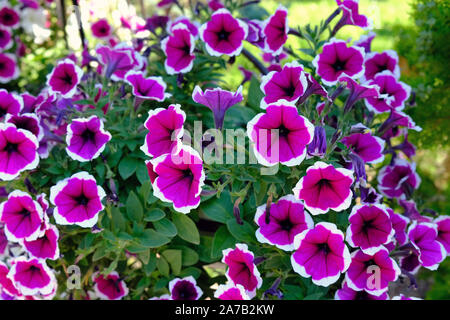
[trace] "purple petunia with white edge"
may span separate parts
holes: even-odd
[[[119,300],[128,294],[129,291],[126,284],[116,271],[114,271],[105,276],[97,272],[92,275],[92,280],[94,283],[94,289],[96,296],[103,300]]]
[[[195,48],[195,41],[193,36],[186,25],[182,24],[178,24],[172,28],[172,34],[165,38],[161,42],[161,47],[166,57],[165,62],[165,69],[167,73],[171,75],[188,72],[192,69],[195,57],[193,53]]]
[[[47,75],[47,85],[49,88],[49,94],[60,94],[64,98],[71,98],[76,92],[77,86],[81,81],[82,75],[83,77],[83,72],[72,60],[67,58],[59,62],[53,69],[51,73]]]
[[[169,288],[171,300],[198,300],[202,296],[203,292],[199,286],[197,286],[196,280],[192,276],[188,276],[183,278],[175,278],[169,282]]]
[[[228,284],[223,284],[219,285],[217,289],[214,293],[214,297],[220,300],[250,300],[243,286],[239,284],[236,285],[232,283],[226,283]]]

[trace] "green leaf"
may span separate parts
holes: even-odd
[[[104,257],[108,254],[108,247],[104,245],[105,246],[100,246],[100,247],[96,249],[92,258],[93,261],[97,261]]]
[[[165,217],[165,213],[163,210],[159,209],[153,209],[146,213],[146,214],[144,218],[145,221],[147,221],[151,222],[160,220]]]
[[[148,276],[154,271],[156,267],[157,259],[155,253],[151,252],[150,255],[149,262],[145,265],[144,266],[144,271],[147,276]]]
[[[182,259],[182,254],[181,250],[168,249],[164,251],[163,250],[162,254],[169,264],[171,268],[174,275],[179,275],[180,271],[181,271]]]
[[[222,250],[229,248],[234,246],[236,242],[235,240],[228,231],[226,226],[221,226],[216,232],[214,236],[213,241],[211,248],[211,255],[212,257],[216,257],[218,258],[222,256]]]
[[[131,176],[135,172],[137,167],[140,165],[140,161],[134,158],[130,157],[127,156],[120,161],[118,168],[119,173],[121,177],[125,180]]]
[[[195,224],[190,218],[183,214],[178,213],[174,213],[172,220],[176,227],[178,231],[178,236],[186,241],[190,242],[194,244],[199,244],[200,242],[200,237],[199,232]]]
[[[250,82],[250,86],[248,92],[247,105],[256,110],[256,111],[260,111],[260,102],[264,95],[260,88],[260,84],[257,78],[258,77],[252,77],[251,81]]]
[[[141,221],[143,217],[143,208],[141,203],[139,199],[133,191],[131,191],[127,199],[126,204],[127,214],[129,218],[135,221]]]
[[[199,257],[198,253],[194,250],[186,246],[174,246],[175,249],[177,249],[181,250],[182,254],[182,265],[185,266],[189,266],[193,265],[197,263],[199,259]]]
[[[169,277],[170,269],[169,265],[165,258],[162,256],[160,256],[158,260],[157,258],[156,265],[158,270],[163,276],[168,277]]]
[[[125,230],[125,220],[122,213],[118,207],[111,207],[112,222],[114,227],[120,230]]]
[[[209,218],[213,220],[218,222],[225,223],[231,218],[233,218],[233,204],[230,195],[228,191],[221,192],[220,198],[213,198],[205,202],[201,207],[201,211]]]
[[[166,218],[154,222],[153,225],[157,232],[169,237],[173,237],[176,236],[177,232],[177,228],[175,226],[171,221]]]
[[[248,222],[244,221],[242,225],[238,224],[234,218],[227,221],[227,226],[228,230],[233,236],[235,238],[239,241],[248,242],[254,242],[255,232],[253,228]]]
[[[136,176],[139,182],[142,184],[148,181],[150,181],[147,168],[144,162],[143,162],[139,164],[136,169]]]
[[[170,239],[164,235],[160,233],[159,233],[152,229],[146,229],[143,234],[143,236],[139,238],[140,242],[141,245],[146,247],[148,248],[152,248],[159,247],[170,242]]]

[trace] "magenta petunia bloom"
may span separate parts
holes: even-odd
[[[341,140],[343,144],[347,146],[351,150],[359,156],[364,162],[373,164],[382,162],[384,159],[384,155],[383,153],[385,145],[385,141],[378,137],[371,135],[371,133],[354,133],[350,135],[345,137]]]
[[[79,118],[75,119],[67,126],[66,147],[67,154],[74,160],[82,162],[90,161],[98,157],[105,148],[106,144],[111,138],[111,134],[103,129],[103,121],[98,117],[93,115],[88,118]]]
[[[399,258],[399,262],[401,269],[406,271],[412,274],[416,274],[420,268],[421,264],[418,257],[418,253],[417,250],[412,250],[409,255]]]
[[[260,113],[247,123],[247,134],[252,144],[255,155],[259,163],[266,166],[272,166],[278,163],[281,163],[287,166],[295,166],[300,164],[305,158],[308,144],[312,142],[314,133],[314,127],[309,120],[299,114],[295,105],[284,100],[281,100],[276,103],[268,105],[264,113]]]
[[[372,255],[384,248],[383,245],[389,243],[394,235],[394,231],[389,214],[387,211],[387,207],[381,204],[366,205],[355,205],[348,219],[350,224],[347,229],[346,234],[346,240],[349,245],[355,248],[359,248],[366,254]]]
[[[450,216],[444,215],[446,216],[441,216],[434,220],[434,223],[437,224],[438,229],[438,233],[437,240],[438,241],[443,244],[443,245],[447,252],[447,255],[450,255]]]
[[[364,15],[359,14],[359,7],[358,0],[336,0],[338,6],[342,9],[343,15],[339,23],[341,26],[346,25],[354,25],[360,27],[364,29],[371,29],[373,24],[371,20]]]
[[[0,51],[0,83],[6,83],[19,77],[19,69],[17,63],[16,58],[13,54],[7,53],[1,53]]]
[[[13,44],[12,37],[12,32],[8,28],[1,26],[0,27],[0,51],[5,50],[7,50],[11,48]]]
[[[2,262],[0,262],[0,286],[2,291],[13,297],[21,296],[21,294],[14,283],[8,276],[8,274],[10,270],[7,265]]]
[[[31,296],[38,294],[46,295],[50,294],[54,290],[56,283],[55,275],[51,269],[46,265],[45,261],[33,258],[29,260],[23,257],[13,260],[8,276],[14,283],[22,295]]]
[[[248,33],[248,25],[239,19],[235,19],[227,9],[223,8],[214,12],[211,18],[211,20],[203,24],[200,29],[200,38],[204,41],[207,52],[212,56],[220,56],[223,54],[230,56],[235,56],[239,55],[243,47],[243,42],[246,38]]]
[[[422,266],[430,270],[437,270],[440,263],[444,260],[447,255],[444,245],[438,241],[438,226],[434,223],[418,223],[414,221],[408,230],[408,236],[412,244],[417,251],[418,260]]]
[[[291,257],[291,263],[294,271],[306,278],[311,277],[314,284],[320,286],[328,286],[334,283],[339,279],[340,275],[346,271],[349,266],[351,260],[349,251],[344,242],[344,235],[334,224],[326,222],[320,222],[312,229],[308,229],[297,235],[294,241],[294,249],[296,250]]]
[[[230,248],[222,251],[223,255],[222,262],[228,266],[228,270],[226,271],[225,275],[230,282],[235,285],[242,285],[246,291],[247,294],[250,299],[256,296],[256,290],[262,286],[262,279],[258,270],[254,262],[254,255],[248,248],[246,244],[236,244],[234,249]]]
[[[243,100],[242,89],[242,85],[234,92],[229,91],[219,88],[207,89],[204,91],[198,86],[196,86],[192,94],[192,98],[194,102],[201,104],[209,108],[213,113],[215,124],[216,129],[220,130],[222,129],[226,111],[231,107],[239,103]]]
[[[402,82],[397,80],[391,72],[386,70],[376,75],[373,79],[368,82],[369,85],[378,85],[380,95],[378,98],[374,97],[369,97],[365,99],[366,107],[377,114],[394,110],[399,111],[403,109],[405,101],[409,98],[411,90],[410,86]]]
[[[56,226],[50,225],[48,229],[45,231],[44,235],[35,240],[29,241],[23,241],[23,246],[30,254],[32,256],[39,259],[48,259],[55,260],[59,258],[59,249],[58,244],[59,232]]]
[[[361,35],[361,36],[358,40],[354,42],[353,46],[358,46],[363,48],[366,54],[370,52],[371,52],[371,44],[376,35],[373,31],[370,31],[369,33],[365,35]]]
[[[53,69],[51,73],[47,77],[47,84],[50,89],[50,94],[55,94],[59,93],[64,98],[71,98],[75,93],[83,75],[83,71],[70,59],[64,59],[57,64]]]
[[[117,48],[110,48],[106,46],[98,46],[96,50],[97,56],[100,62],[105,69],[105,77],[110,78],[114,81],[122,80],[127,72],[135,68],[135,61],[133,56],[133,52],[126,50],[120,50]]]
[[[265,44],[264,51],[271,53],[278,54],[282,53],[283,46],[286,42],[288,38],[289,27],[287,18],[288,12],[286,8],[281,5],[279,5],[275,13],[266,20],[264,25],[263,32],[265,39]]]
[[[154,195],[161,200],[165,202],[169,202],[173,203],[173,207],[176,211],[187,214],[193,209],[197,208],[200,203],[200,195],[205,178],[205,173],[203,167],[203,162],[199,154],[195,150],[188,146],[183,145],[177,154],[166,154],[150,160],[152,173],[150,176],[153,180],[152,184],[154,191]]]
[[[0,25],[10,28],[14,29],[19,27],[20,21],[20,19],[19,12],[15,10],[15,9],[3,2],[4,3],[0,3],[2,6],[0,9]]]
[[[217,289],[214,293],[214,297],[220,300],[250,300],[243,286],[239,284],[236,285],[232,283],[227,283],[229,284],[223,284],[219,285]]]
[[[364,75],[362,78],[362,82],[366,81],[371,80],[378,74],[386,70],[390,71],[396,79],[400,78],[399,58],[396,52],[392,50],[387,50],[380,53],[376,52],[371,52],[366,54],[365,59],[365,70]]]
[[[169,282],[169,289],[171,296],[171,300],[198,300],[202,296],[203,292],[199,286],[198,288],[196,281],[192,276],[189,276],[181,279],[177,277]]]
[[[132,92],[135,97],[146,100],[155,100],[159,102],[163,101],[167,98],[171,96],[171,94],[165,92],[167,86],[162,77],[158,77],[154,76],[150,77],[145,77],[143,73],[138,71],[131,70],[125,74],[125,80],[132,88]]]
[[[347,209],[350,206],[353,194],[350,188],[354,180],[352,171],[342,168],[334,168],[333,165],[318,161],[314,165],[309,167],[306,171],[306,175],[302,177],[293,189],[294,194],[298,199],[303,200],[306,208],[310,213],[314,215],[326,213],[331,209],[337,212]]]
[[[6,123],[10,123],[16,126],[17,129],[21,129],[26,130],[32,133],[37,139],[39,142],[44,136],[44,130],[40,124],[40,120],[35,113],[24,113],[17,115],[7,114],[5,121]]]
[[[92,275],[92,280],[94,283],[94,289],[95,293],[100,299],[105,300],[119,300],[128,295],[128,289],[126,284],[116,271],[114,271],[105,276],[97,272]]]
[[[40,234],[40,228],[43,218],[43,212],[41,206],[28,194],[19,190],[15,190],[8,195],[8,199],[4,202],[0,204],[0,221],[4,223],[5,227],[4,228],[5,234],[9,241],[18,242],[23,239],[28,240],[34,240],[38,238]]]
[[[344,113],[349,112],[357,101],[361,99],[368,98],[377,98],[380,96],[379,89],[378,85],[359,84],[354,80],[346,76],[342,76],[339,78],[339,82],[345,82],[347,88],[350,92],[348,97],[344,105]]]
[[[337,290],[335,293],[335,295],[334,299],[337,300],[389,300],[389,297],[386,291],[379,296],[373,295],[368,293],[365,291],[357,291],[350,288],[345,281],[343,281],[342,288]]]
[[[244,19],[247,24],[248,28],[248,32],[247,36],[245,40],[252,44],[261,49],[264,49],[265,45],[265,37],[263,33],[264,23],[263,21],[258,20],[254,19],[250,20],[248,19]]]
[[[345,281],[350,288],[357,291],[361,291],[363,290],[370,294],[378,296],[387,292],[389,283],[397,280],[401,272],[399,267],[393,259],[389,257],[389,251],[383,248],[373,254],[367,254],[360,250],[353,252],[351,258],[351,262],[345,277]]]
[[[186,25],[182,24],[178,24],[171,29],[172,34],[165,38],[161,42],[161,48],[166,56],[165,67],[166,72],[171,75],[181,73],[187,73],[192,69],[195,56],[193,53],[195,48],[195,41],[193,36]]]
[[[36,168],[39,162],[39,157],[37,151],[39,144],[36,137],[29,131],[17,128],[12,124],[6,123],[8,124],[0,124],[0,180],[14,180],[22,171],[29,170]]]
[[[66,179],[59,181],[56,185],[51,187],[50,192],[50,201],[55,207],[53,213],[56,223],[63,225],[69,225],[74,224],[86,228],[90,228],[96,224],[98,219],[98,213],[104,209],[104,207],[101,202],[106,195],[102,187],[97,185],[95,178],[86,172],[79,172]]]
[[[149,111],[149,115],[144,125],[150,131],[146,134],[144,145],[140,148],[145,154],[151,157],[158,157],[162,155],[171,153],[175,154],[178,153],[182,145],[181,140],[184,132],[183,125],[186,118],[186,114],[181,108],[179,104],[174,105],[170,105],[167,109],[163,108],[159,108]]]
[[[406,244],[408,240],[406,232],[407,225],[409,224],[410,220],[410,219],[402,215],[395,213],[392,209],[388,208],[387,209],[387,210],[389,214],[393,229],[394,229],[395,233],[394,237],[398,245],[401,246]]]
[[[302,66],[298,62],[294,61],[284,65],[281,71],[277,72],[273,71],[262,77],[260,87],[265,96],[261,101],[261,108],[265,109],[268,104],[276,102],[283,99],[289,102],[296,103],[305,92],[308,85],[307,79]]]
[[[388,198],[397,198],[404,199],[410,196],[413,191],[419,187],[421,180],[415,169],[415,163],[410,163],[405,160],[397,158],[393,164],[383,167],[380,171],[377,178],[378,180],[378,191]]]
[[[333,38],[325,44],[324,44],[322,53],[316,56],[312,63],[315,68],[318,75],[322,78],[322,82],[327,86],[331,86],[336,84],[341,76],[346,76],[356,80],[364,74],[364,50],[360,47],[347,47],[347,43],[343,40],[338,40]]]
[[[283,250],[288,251],[294,250],[294,239],[296,235],[304,231],[304,230],[313,228],[314,223],[311,217],[304,209],[304,207],[301,201],[296,199],[293,195],[288,195],[279,199],[277,203],[270,206],[268,217],[266,204],[258,207],[254,219],[255,223],[259,227],[256,232],[256,237],[259,242],[274,245]]]
[[[112,29],[110,25],[107,20],[108,19],[99,19],[99,20],[91,24],[91,30],[94,37],[101,39],[106,39],[111,36],[112,30]]]
[[[186,26],[189,31],[195,39],[197,39],[199,35],[199,25],[196,21],[192,21],[188,18],[184,16],[180,16],[175,19],[176,20],[170,21],[167,25],[166,30],[169,34],[173,32],[174,28],[177,26],[182,25]]]
[[[17,115],[24,107],[24,102],[22,97],[17,95],[13,93],[9,93],[6,89],[0,89],[0,119],[4,119],[6,115]]]

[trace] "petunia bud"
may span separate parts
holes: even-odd
[[[313,156],[317,156],[321,158],[325,155],[327,148],[327,144],[325,128],[321,126],[316,126],[314,132],[314,137],[311,143],[308,145],[307,150],[308,155],[312,157]]]
[[[236,221],[239,225],[243,225],[243,222],[240,215],[240,210],[239,205],[241,201],[241,199],[240,197],[235,201],[233,209],[233,213],[235,217]]]

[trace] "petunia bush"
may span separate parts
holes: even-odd
[[[197,2],[160,1],[151,17],[120,15],[120,28],[113,25],[110,17],[92,11],[80,26],[81,49],[54,61],[45,80],[38,83],[39,93],[32,95],[18,86],[0,90],[0,172],[2,201],[0,205],[0,286],[3,299],[112,299],[189,300],[212,298],[227,300],[269,299],[410,299],[404,295],[392,296],[389,287],[407,279],[415,287],[415,276],[421,267],[436,271],[450,251],[450,218],[421,207],[415,193],[421,182],[413,158],[417,148],[407,140],[409,130],[421,131],[406,112],[411,103],[411,87],[402,81],[397,54],[391,50],[372,53],[370,43],[376,35],[371,31],[354,42],[339,39],[339,30],[349,25],[371,30],[371,19],[359,11],[357,0],[337,0],[336,7],[318,26],[295,26],[288,19],[288,10],[281,5],[269,14],[254,1],[226,1]],[[0,4],[0,26],[0,81],[7,83],[15,79],[17,70],[11,67],[9,38],[24,14],[7,4]],[[234,69],[242,71],[242,84],[234,88],[227,85],[227,72]],[[131,41],[120,39],[121,29],[133,34]],[[41,7],[40,1],[18,1],[24,5]],[[82,0],[75,9],[83,12],[90,3]],[[300,40],[308,44],[308,48],[299,47]]]

